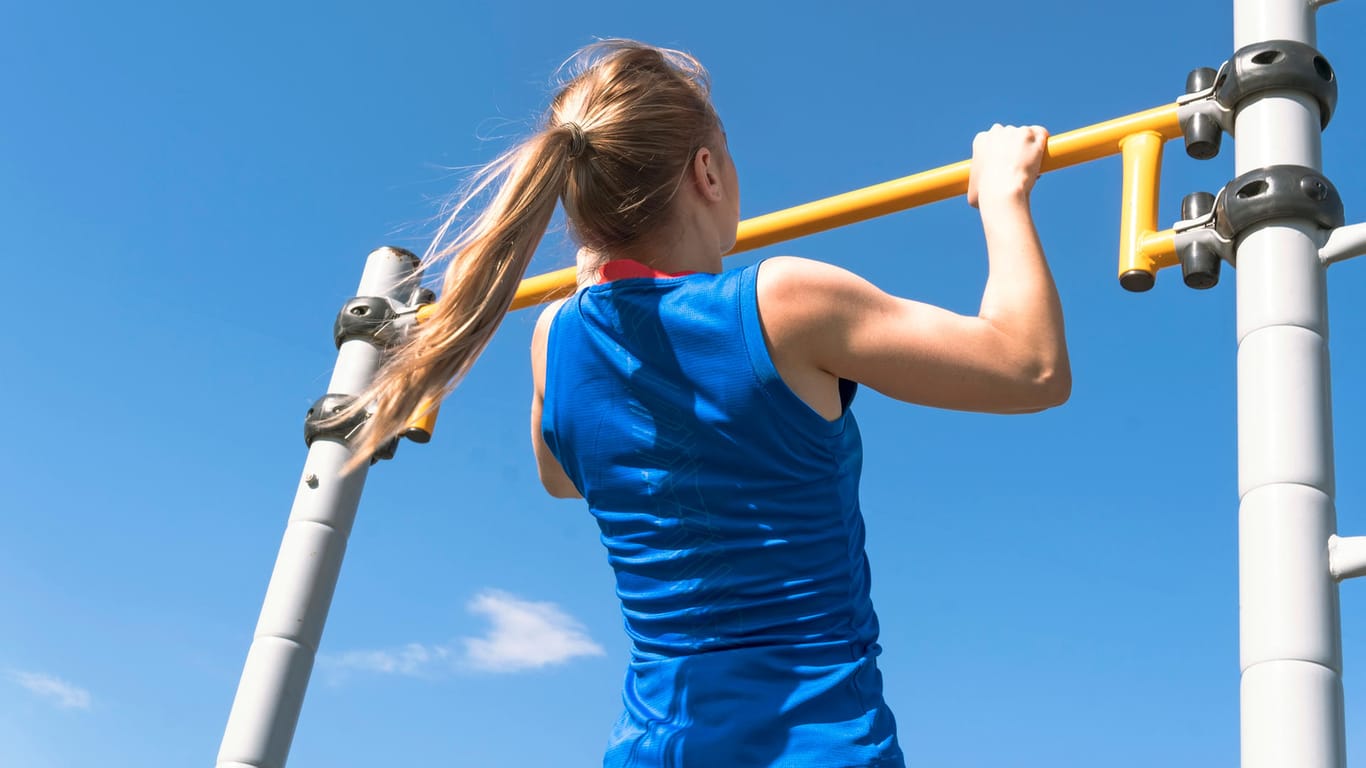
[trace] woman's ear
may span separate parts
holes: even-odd
[[[694,183],[700,195],[709,202],[716,202],[722,200],[724,196],[721,179],[717,166],[718,157],[705,146],[698,149],[694,156],[691,169]]]

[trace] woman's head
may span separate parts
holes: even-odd
[[[606,252],[638,242],[666,222],[681,185],[699,148],[720,142],[720,122],[710,102],[708,74],[698,61],[685,53],[646,46],[632,41],[610,40],[583,49],[569,62],[572,76],[551,104],[547,129],[560,135],[571,161],[562,200],[576,237],[588,248]]]
[[[429,249],[426,263],[447,261],[441,296],[430,316],[391,352],[373,385],[340,420],[373,402],[372,414],[352,440],[357,463],[366,460],[382,442],[401,430],[422,402],[436,403],[459,381],[487,345],[509,307],[557,204],[562,201],[573,233],[588,248],[606,254],[631,248],[670,225],[685,181],[701,179],[701,190],[737,210],[717,213],[720,228],[731,232],[718,236],[724,251],[733,241],[738,203],[706,191],[707,180],[722,176],[734,187],[734,171],[710,97],[707,71],[691,55],[623,40],[609,40],[584,48],[568,62],[569,79],[555,97],[538,130],[477,174],[470,193],[454,208]],[[489,204],[454,237],[446,238],[471,200],[493,190]]]

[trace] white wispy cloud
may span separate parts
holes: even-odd
[[[59,678],[46,674],[14,670],[11,673],[11,678],[22,687],[60,708],[85,710],[90,708],[92,699],[91,694],[86,690]]]
[[[578,657],[605,655],[604,649],[590,638],[582,624],[552,603],[527,601],[500,590],[487,590],[477,595],[467,606],[468,611],[487,617],[492,625],[484,637],[463,639],[464,661],[475,669],[497,672],[513,672],[561,664]]]
[[[469,612],[487,618],[490,625],[484,636],[460,638],[449,644],[430,644],[412,643],[390,650],[361,650],[320,654],[319,666],[337,680],[352,672],[361,672],[426,677],[453,670],[512,673],[558,665],[580,657],[605,655],[604,649],[590,637],[582,624],[552,602],[530,601],[501,590],[489,589],[479,593],[465,606]]]
[[[321,655],[319,661],[322,666],[337,671],[356,671],[395,674],[419,677],[428,673],[435,664],[447,660],[451,650],[444,646],[428,646],[416,643],[411,643],[400,648],[392,650],[363,650]]]

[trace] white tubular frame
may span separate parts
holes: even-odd
[[[343,477],[340,471],[353,454],[348,446],[337,439],[318,438],[311,445],[217,758],[217,768],[284,768],[367,473],[365,466]],[[370,254],[356,295],[406,300],[418,264],[410,254],[383,247]],[[328,394],[358,394],[367,387],[381,363],[381,352],[369,339],[351,339],[341,345]]]
[[[1327,547],[1336,527],[1325,267],[1319,256],[1320,233],[1313,221],[1285,217],[1254,226],[1237,243],[1238,426],[1240,522],[1241,765],[1245,768],[1346,768],[1340,617],[1337,582],[1330,572]],[[1236,175],[1280,163],[1321,170],[1321,126],[1318,102],[1303,92],[1273,90],[1253,96],[1239,106],[1235,117]],[[1235,49],[1270,40],[1290,40],[1316,46],[1315,4],[1307,0],[1234,0]]]

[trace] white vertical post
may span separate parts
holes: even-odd
[[[348,446],[337,440],[319,437],[311,445],[217,758],[219,768],[282,768],[285,764],[367,473],[365,466],[343,477],[340,471],[352,454]],[[356,295],[407,299],[418,262],[410,253],[383,247],[370,254]],[[341,346],[327,394],[358,394],[369,384],[381,361],[381,351],[368,339],[350,339]]]
[[[1241,751],[1243,768],[1346,768],[1338,592],[1328,564],[1328,541],[1336,529],[1325,269],[1318,256],[1314,223],[1288,217],[1259,224],[1241,234],[1237,247],[1238,427],[1240,518]],[[1273,90],[1252,96],[1239,106],[1235,119],[1236,174],[1283,163],[1321,169],[1321,127],[1318,103],[1306,93]],[[1316,45],[1315,3],[1310,0],[1234,0],[1235,49],[1267,40],[1289,40]]]

